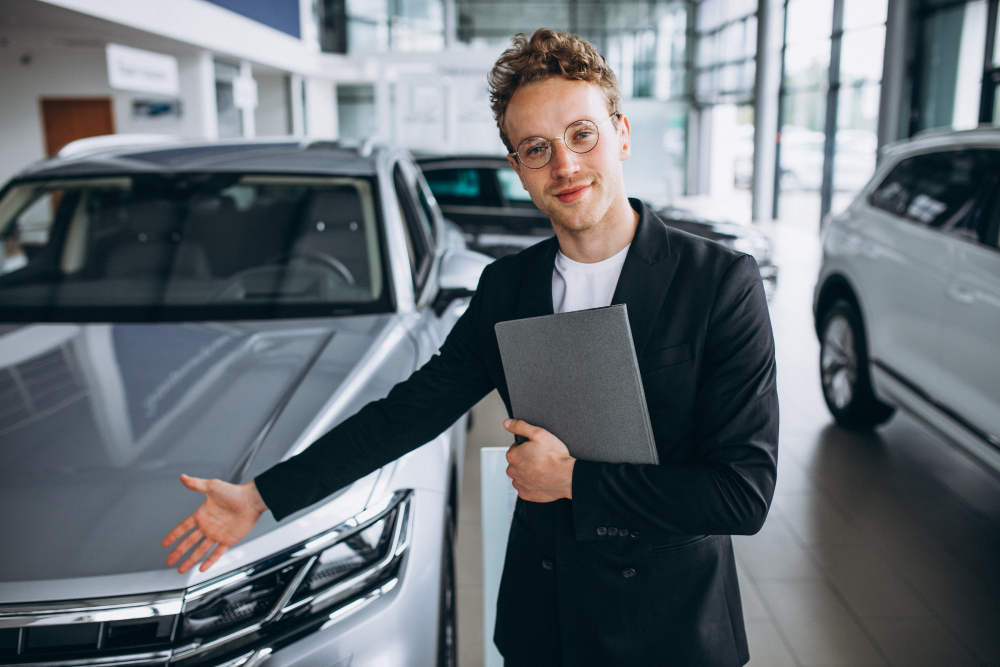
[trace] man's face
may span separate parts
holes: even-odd
[[[616,128],[614,122],[605,123],[609,117],[607,100],[601,88],[588,83],[555,76],[521,87],[514,94],[505,112],[505,127],[507,135],[516,149],[526,137],[543,137],[553,142],[551,161],[543,168],[533,169],[521,165],[512,155],[508,159],[537,207],[552,220],[553,224],[571,231],[584,231],[600,224],[616,199],[625,196],[621,165],[630,155],[628,121],[622,115]],[[576,153],[565,147],[562,137],[567,126],[580,119],[589,120],[600,126],[598,144],[587,153]]]

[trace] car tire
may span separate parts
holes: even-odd
[[[450,500],[445,510],[441,582],[439,605],[437,667],[457,667],[457,625],[454,546],[455,547],[456,520],[453,504]]]
[[[834,302],[821,316],[820,335],[820,372],[823,395],[829,410],[839,425],[853,429],[868,429],[886,421],[895,413],[893,408],[876,399],[871,383],[866,341],[861,317],[856,306],[843,298]]]

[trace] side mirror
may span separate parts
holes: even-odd
[[[439,317],[451,302],[457,299],[471,296],[476,290],[482,273],[486,266],[492,262],[494,258],[466,249],[451,249],[446,252],[442,259],[439,272],[439,292],[432,306]]]

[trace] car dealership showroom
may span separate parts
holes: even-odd
[[[0,0],[0,667],[477,667],[651,665],[686,667],[1000,667],[1000,0]]]

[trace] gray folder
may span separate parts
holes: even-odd
[[[495,326],[514,417],[548,430],[564,442],[573,457],[585,460],[618,463],[659,463],[625,306],[621,305],[503,322]]]

